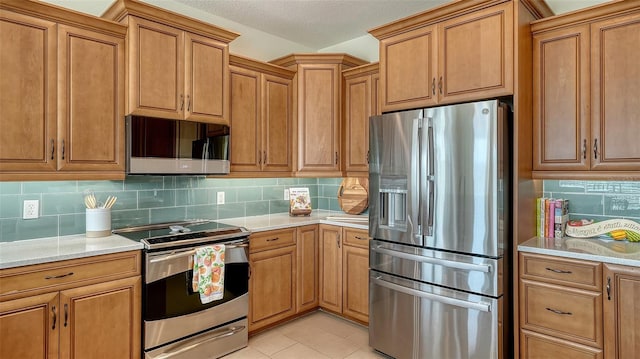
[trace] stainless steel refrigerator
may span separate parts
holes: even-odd
[[[399,359],[412,358],[418,359],[512,358],[512,344],[510,320],[510,230],[510,154],[509,106],[496,100],[384,114],[370,118],[370,237],[370,318],[369,329],[370,345],[378,351]]]

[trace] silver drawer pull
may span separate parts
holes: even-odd
[[[54,276],[49,276],[45,277],[46,280],[53,279],[58,279],[73,275],[75,273],[73,272],[68,272],[70,273]]]
[[[562,274],[570,274],[573,272],[571,271],[555,269],[547,267],[545,269],[552,272]]]
[[[368,238],[357,236],[355,236],[355,239],[362,240],[368,240]]]
[[[546,307],[545,309],[556,314],[563,315],[572,315],[572,313],[571,312],[567,312],[554,309]]]
[[[271,238],[266,240],[267,242],[271,242],[279,240],[279,237],[274,237],[276,238]]]

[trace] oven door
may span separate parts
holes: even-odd
[[[248,249],[248,242],[246,238],[238,241],[225,242],[224,298],[202,305],[199,293],[192,290],[192,278],[193,258],[196,248],[192,247],[154,252],[147,252],[145,256],[145,283],[143,295],[144,345],[145,351],[161,345],[248,316],[248,280],[249,276]]]

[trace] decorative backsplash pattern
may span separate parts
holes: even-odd
[[[545,197],[569,199],[569,205],[570,219],[578,219],[582,218],[600,220],[619,218],[625,218],[640,222],[640,182],[591,181],[575,180],[546,180],[543,184],[544,193]]]
[[[208,178],[201,176],[130,176],[121,181],[62,181],[40,182],[0,182],[0,242],[4,242],[52,236],[85,233],[85,207],[83,201],[83,190],[92,189],[98,199],[104,201],[109,195],[118,196],[117,202],[112,209],[112,227],[116,228],[147,223],[191,219],[218,219],[288,212],[288,201],[283,199],[284,188],[293,187],[309,187],[313,209],[340,210],[336,195],[342,178],[276,178],[242,179]],[[40,219],[22,220],[23,200],[36,199],[40,201]],[[216,205],[217,192],[225,192],[225,205]]]

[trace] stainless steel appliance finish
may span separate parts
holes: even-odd
[[[230,169],[229,152],[229,126],[197,122],[136,116],[127,116],[125,120],[126,136],[126,173],[133,175],[158,174],[184,175],[207,174],[228,174]]]
[[[509,274],[503,275],[503,266],[508,266],[510,258],[507,245],[510,231],[509,138],[507,106],[495,100],[399,112],[370,118],[370,235],[373,239],[370,244],[370,344],[379,351],[398,358],[499,358],[510,351],[511,339],[503,336],[503,307],[509,306]]]
[[[243,228],[229,226],[209,221],[166,223],[116,230],[116,233],[144,243],[143,294],[143,346],[145,358],[213,358],[222,356],[246,346],[248,342],[248,287],[249,267],[248,258],[249,232]],[[224,298],[202,305],[198,293],[191,289],[193,257],[197,248],[213,244],[225,244]]]

